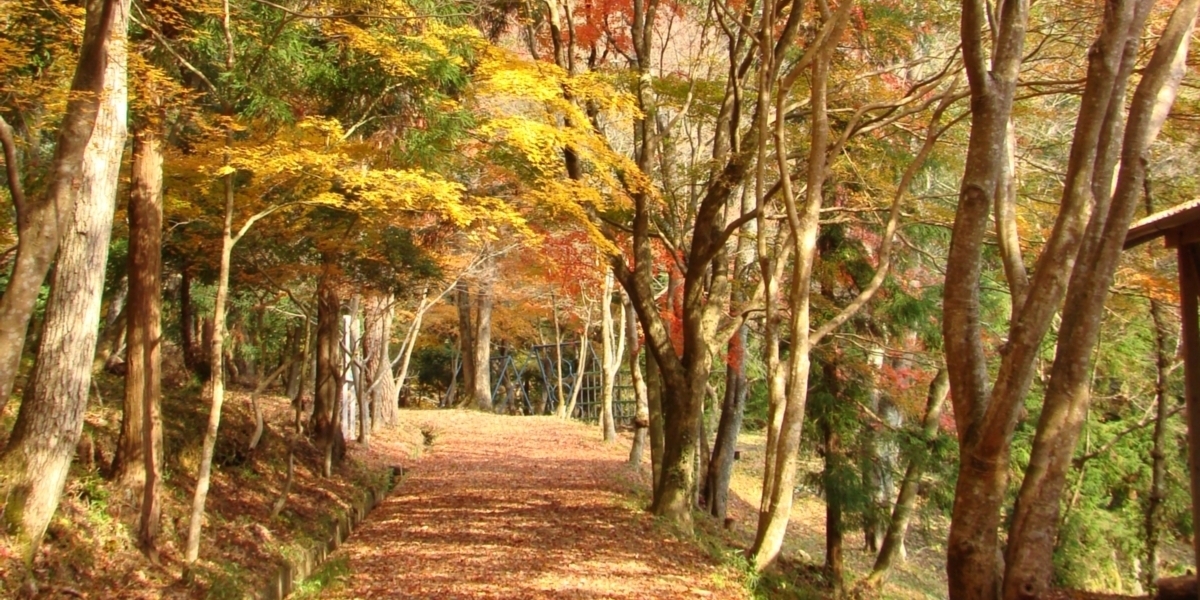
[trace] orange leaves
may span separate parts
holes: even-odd
[[[540,253],[547,266],[548,279],[568,296],[577,296],[596,289],[603,284],[605,263],[599,251],[581,231],[569,231],[545,236],[541,242]]]

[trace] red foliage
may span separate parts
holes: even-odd
[[[604,272],[602,255],[582,231],[571,231],[548,235],[542,240],[541,254],[547,265],[548,279],[567,296],[577,296],[586,290],[594,290],[603,285]]]
[[[729,344],[726,359],[726,364],[730,367],[736,370],[740,370],[744,361],[745,353],[745,347],[741,335],[734,335]]]

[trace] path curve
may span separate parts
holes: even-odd
[[[510,417],[467,411],[405,411],[404,419],[434,433],[433,445],[419,461],[400,460],[409,470],[400,487],[375,511],[338,553],[347,558],[350,574],[322,595],[326,599],[389,598],[471,598],[520,599],[747,598],[733,571],[718,565],[695,545],[675,540],[637,505],[630,492],[637,476],[625,463],[628,442],[607,446],[599,441],[597,429],[548,417]]]

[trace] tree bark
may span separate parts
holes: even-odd
[[[626,318],[624,324],[624,332],[629,350],[629,368],[631,376],[631,383],[636,403],[636,414],[634,424],[635,429],[634,438],[629,457],[629,463],[640,469],[642,463],[645,447],[648,442],[650,425],[650,412],[647,387],[641,368],[640,362],[642,353],[638,335],[636,319],[627,296],[622,293],[622,301]]]
[[[652,503],[656,502],[661,489],[662,470],[665,440],[664,422],[663,415],[663,383],[658,363],[652,353],[646,352],[646,375],[647,401],[649,413],[649,421],[648,434],[650,444],[652,475]]]
[[[126,345],[127,333],[127,312],[128,276],[123,276],[113,291],[105,309],[102,329],[97,342],[95,356],[92,367],[94,372],[107,368],[113,368],[118,364],[117,359],[122,349]]]
[[[181,270],[180,299],[180,334],[185,366],[190,372],[199,376],[202,381],[206,381],[210,377],[209,366],[204,353],[202,341],[203,335],[197,340],[197,333],[201,319],[196,313],[195,306],[191,298],[193,280],[192,269],[189,264],[185,264]]]
[[[0,298],[0,414],[4,410],[12,392],[32,315],[42,285],[59,248],[60,239],[70,224],[83,186],[89,185],[85,164],[113,132],[108,124],[101,122],[109,100],[105,91],[115,85],[109,78],[113,63],[120,63],[120,77],[124,77],[124,59],[125,28],[129,3],[124,0],[89,0],[85,5],[87,13],[82,44],[63,121],[59,128],[47,193],[29,198],[21,197],[16,206],[18,243],[14,266],[4,294]],[[123,139],[124,122],[120,126]]]
[[[614,389],[623,350],[623,344],[617,345],[614,339],[614,327],[612,309],[613,276],[610,269],[606,274],[601,301],[602,321],[602,376],[601,425],[603,442],[615,443],[617,438],[615,420],[613,412]],[[621,320],[623,326],[625,318],[624,308],[622,304]]]
[[[868,552],[877,553],[886,533],[886,523],[883,518],[893,491],[885,485],[891,466],[887,461],[885,444],[871,427],[865,427],[862,433],[863,471],[862,475],[864,491],[870,501],[863,518],[865,545]],[[870,386],[868,393],[869,408],[876,415],[887,419],[882,410],[883,405],[883,393],[879,386],[879,376],[885,360],[884,349],[880,343],[874,341],[868,351],[868,363],[871,367]]]
[[[114,478],[127,488],[153,488],[154,503],[158,502],[159,472],[149,473],[148,469],[161,470],[161,325],[162,149],[157,120],[145,120],[134,130],[132,176],[128,210],[129,226],[126,377],[122,420],[113,467]],[[159,455],[150,457],[145,454],[147,448]]]
[[[368,396],[373,415],[371,426],[373,430],[383,424],[391,425],[395,422],[398,391],[392,373],[389,357],[389,345],[393,323],[392,306],[393,297],[389,294],[373,292],[367,295],[364,304],[366,334],[364,338],[364,383],[369,386]]]
[[[456,405],[461,405],[474,400],[475,380],[477,371],[474,336],[475,332],[472,320],[471,301],[469,284],[465,281],[460,281],[456,290],[456,303],[459,320],[459,338],[461,382],[460,387],[466,391],[464,398],[456,401]]]
[[[140,377],[142,421],[143,496],[139,522],[138,543],[153,563],[157,561],[162,504],[161,497],[164,452],[161,400],[162,312],[162,294],[161,289],[163,196],[162,191],[163,157],[159,123],[152,121],[137,130],[134,140],[133,161],[134,180],[130,200],[130,251],[128,315],[129,331],[128,335],[126,395],[137,394],[138,378],[131,375],[137,362],[142,366]],[[158,99],[152,90],[148,98]]]
[[[736,446],[742,423],[747,392],[747,381],[745,369],[745,346],[747,339],[747,328],[743,325],[728,346],[728,363],[726,369],[726,387],[712,456],[705,479],[705,499],[707,510],[721,522],[727,517],[729,487],[735,458]]]
[[[579,339],[579,349],[576,362],[578,370],[576,372],[569,399],[564,400],[565,407],[562,412],[562,418],[571,419],[578,398],[583,388],[585,379],[584,375],[587,371],[587,367],[590,345],[589,332],[592,325],[591,320],[590,308],[586,308],[587,313]]]
[[[297,359],[291,362],[285,376],[285,393],[288,398],[295,398],[300,394],[303,381],[304,361],[306,338],[308,324],[307,317],[303,317],[289,328],[289,340],[286,351],[292,357]]]
[[[1066,294],[1066,305],[1058,335],[1057,350],[1031,454],[1009,530],[1004,587],[1005,600],[1037,597],[1050,589],[1053,576],[1053,561],[1062,492],[1089,405],[1092,358],[1102,324],[1104,304],[1122,254],[1122,245],[1143,189],[1148,149],[1158,131],[1152,120],[1160,108],[1164,115],[1173,102],[1178,79],[1171,81],[1173,63],[1184,58],[1200,1],[1186,0],[1178,4],[1133,96],[1123,142],[1118,143],[1126,82],[1133,69],[1143,25],[1154,3],[1146,0],[1126,8],[1128,18],[1113,18],[1125,59],[1112,79],[1111,103],[1098,147],[1093,188],[1096,204],[1079,250]],[[1121,168],[1110,203],[1111,176],[1119,148]]]
[[[403,353],[400,366],[395,378],[395,393],[399,394],[404,388],[413,352],[421,330],[424,315],[433,303],[428,300],[428,287],[426,287],[406,336],[402,349]],[[394,407],[391,412],[392,417],[388,424],[394,424],[396,416]],[[438,298],[440,299],[446,292],[444,291]]]
[[[201,449],[201,458],[189,521],[188,533],[185,544],[185,562],[190,565],[195,563],[199,556],[200,539],[207,496],[211,481],[212,463],[224,400],[225,385],[224,378],[224,346],[231,260],[234,241],[232,228],[235,204],[235,192],[233,174],[223,176],[224,206],[221,255],[217,285],[214,303],[211,333],[208,349],[209,380],[206,386],[210,403],[210,411]],[[226,147],[232,146],[233,134],[230,128],[226,133]],[[229,15],[227,10],[225,16],[227,29]],[[225,163],[229,163],[229,156],[226,152]]]
[[[339,403],[341,380],[339,365],[340,347],[339,325],[340,319],[340,304],[335,285],[336,259],[331,252],[324,256],[325,268],[318,283],[317,294],[316,381],[310,430],[323,457],[322,472],[323,477],[331,477],[341,434],[338,424]]]
[[[755,541],[751,550],[755,567],[760,572],[776,559],[781,549],[792,507],[799,448],[807,398],[812,346],[810,304],[812,271],[815,263],[824,183],[827,173],[829,126],[827,110],[828,75],[834,47],[825,44],[812,64],[812,119],[807,184],[803,214],[799,210],[791,189],[790,177],[780,179],[794,245],[793,269],[788,299],[792,310],[790,325],[791,348],[787,366],[789,383],[782,406],[772,406],[773,419],[779,419],[778,433],[770,443],[767,459],[773,465],[764,475],[763,495]],[[785,148],[783,119],[777,118],[775,136],[777,148]],[[777,100],[776,115],[782,115],[783,95]],[[781,165],[787,173],[786,154],[778,152]]]
[[[1001,577],[999,562],[998,515],[1007,482],[1008,460],[1004,432],[1008,421],[1015,421],[1015,407],[1003,415],[999,440],[989,440],[985,449],[979,423],[989,408],[988,362],[983,348],[979,296],[982,246],[993,196],[1003,176],[1004,152],[1013,96],[1022,59],[1028,4],[1010,1],[998,15],[989,66],[982,36],[989,14],[983,0],[964,0],[961,21],[961,36],[971,95],[972,125],[947,264],[946,283],[943,294],[944,313],[943,330],[954,410],[961,447],[961,459],[948,547],[947,569],[950,599],[993,600],[999,596]],[[1044,329],[1030,332],[1040,341]]]
[[[474,369],[471,390],[472,397],[476,408],[485,411],[492,411],[492,398],[490,360],[491,320],[494,297],[493,289],[496,272],[494,256],[488,251],[484,272],[478,284],[477,294],[473,297],[474,331],[471,338]]]
[[[5,498],[3,515],[15,549],[29,564],[57,507],[77,441],[81,434],[91,379],[91,367],[99,322],[107,253],[126,131],[126,37],[129,9],[127,1],[88,2],[84,50],[74,86],[91,99],[84,101],[72,99],[60,138],[50,203],[71,215],[62,228],[62,242],[46,308],[46,317],[35,364],[8,444],[0,458],[0,497]],[[7,292],[0,311],[7,318],[22,319],[20,335],[29,316],[4,312],[18,306],[8,303]],[[2,396],[7,397],[12,381],[0,381]],[[103,93],[96,97],[95,79],[102,81]],[[6,352],[14,338],[0,338]],[[58,228],[50,221],[44,222],[56,237]],[[10,283],[10,291],[20,295],[22,290]],[[87,147],[77,154],[72,147],[83,144]],[[36,292],[42,281],[30,282]]]

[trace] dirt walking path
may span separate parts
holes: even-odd
[[[338,553],[347,560],[350,573],[320,596],[327,599],[424,598],[580,598],[746,598],[734,572],[717,565],[694,545],[675,540],[638,506],[630,492],[637,476],[626,464],[627,442],[609,446],[599,442],[597,429],[548,417],[507,417],[467,411],[406,411],[403,418],[433,433],[433,443],[420,460],[396,457],[409,471],[399,488],[376,510]]]

